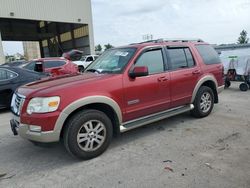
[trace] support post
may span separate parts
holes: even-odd
[[[5,63],[5,58],[3,48],[2,42],[1,31],[0,32],[0,65]]]

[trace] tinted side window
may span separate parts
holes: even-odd
[[[7,70],[1,69],[0,70],[0,81],[12,79],[18,76],[18,74]]]
[[[202,58],[204,63],[209,65],[210,64],[217,64],[222,62],[220,60],[218,54],[214,49],[214,48],[209,45],[197,45],[196,47]]]
[[[47,68],[53,68],[62,66],[66,64],[66,62],[62,61],[47,61],[45,62],[44,63],[44,67]]]
[[[182,68],[187,68],[188,66],[185,53],[184,50],[184,48],[169,48],[168,50],[168,54],[171,62],[171,66],[173,70],[179,69]]]
[[[188,67],[192,67],[196,65],[195,64],[193,57],[189,48],[185,48],[184,50],[185,52],[188,64]]]
[[[7,78],[7,71],[2,69],[0,69],[0,81],[8,79]]]
[[[149,51],[142,54],[137,61],[135,65],[136,66],[147,66],[149,71],[149,74],[152,74],[164,72],[164,63],[163,61],[162,50],[160,49],[157,50]]]
[[[13,72],[7,71],[6,70],[7,75],[7,79],[12,79],[18,76],[18,74]]]
[[[29,63],[23,67],[23,68],[34,71],[36,62],[31,62]]]

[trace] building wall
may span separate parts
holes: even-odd
[[[58,22],[83,23],[90,23],[92,15],[91,14],[91,4],[90,0],[0,0],[0,17],[7,18],[29,19],[32,20],[42,20]],[[12,12],[15,15],[11,15]]]
[[[40,51],[39,42],[23,42],[24,55],[27,60],[29,60],[41,58]]]
[[[1,31],[0,32],[0,65],[5,63],[5,58],[2,44]]]

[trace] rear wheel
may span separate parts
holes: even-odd
[[[211,88],[204,86],[203,86],[198,90],[194,103],[194,108],[191,112],[191,113],[194,117],[201,118],[208,116],[211,112],[214,106],[214,94]]]
[[[239,87],[241,91],[246,92],[247,91],[249,87],[248,84],[244,83],[242,83],[242,85],[241,83]]]
[[[111,141],[113,133],[113,129],[111,121],[104,113],[96,110],[85,110],[74,115],[66,124],[66,129],[64,132],[64,144],[68,152],[79,158],[86,160],[97,157],[103,153],[108,147]]]

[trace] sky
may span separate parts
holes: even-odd
[[[95,44],[99,44],[103,45],[109,43],[116,46],[143,41],[143,35],[152,34],[154,39],[163,38],[200,38],[212,44],[232,43],[236,42],[240,32],[244,29],[250,34],[250,0],[152,0],[117,0],[113,1],[103,0],[92,0],[92,5],[94,32]],[[3,44],[5,53],[12,54],[16,52],[23,52],[21,43],[15,43],[5,42]]]

